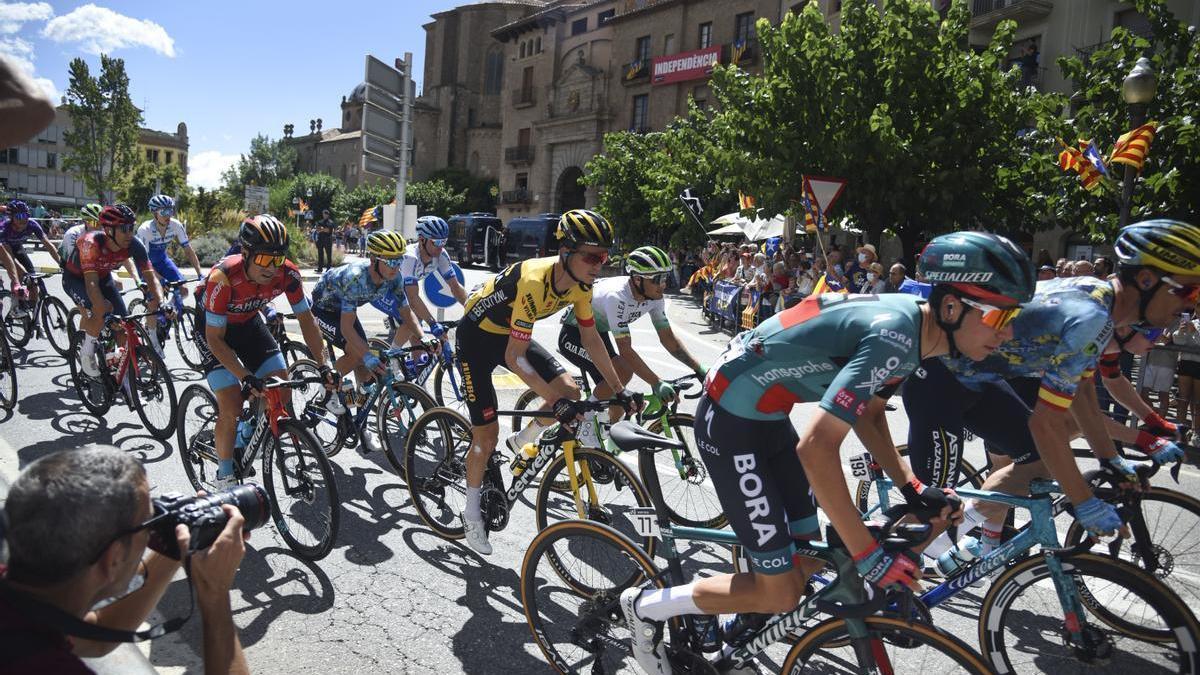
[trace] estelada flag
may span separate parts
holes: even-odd
[[[1060,143],[1064,149],[1059,155],[1058,160],[1059,166],[1065,171],[1074,171],[1078,173],[1085,189],[1091,191],[1102,186],[1102,177],[1100,173],[1088,158],[1078,149],[1068,145],[1059,138]]]
[[[740,190],[738,194],[739,204],[739,209],[743,210],[754,209],[756,201],[754,197],[743,193]]]
[[[359,226],[364,226],[376,220],[375,213],[377,207],[370,207],[365,209],[361,215],[359,221]]]

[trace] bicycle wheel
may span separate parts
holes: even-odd
[[[202,369],[203,361],[199,346],[196,341],[196,330],[204,330],[204,323],[201,319],[201,311],[193,308],[185,307],[181,314],[176,319],[176,328],[174,332],[174,339],[181,356],[186,364],[193,370],[198,372]]]
[[[216,399],[205,384],[192,384],[185,389],[179,400],[179,421],[176,432],[180,458],[189,481],[195,490],[210,489],[211,484],[210,469],[215,474],[216,465],[215,434],[215,427],[218,410]]]
[[[171,377],[162,359],[149,344],[139,344],[136,348],[136,373],[131,372],[127,375],[132,379],[131,402],[143,424],[155,439],[166,441],[175,430],[176,414],[178,401]]]
[[[382,393],[376,412],[376,428],[389,462],[402,480],[406,477],[405,454],[405,445],[409,431],[420,416],[427,411],[437,407],[432,397],[422,389],[412,383],[393,381],[391,387],[395,397],[387,392]]]
[[[302,423],[310,429],[322,448],[326,457],[334,457],[345,445],[350,433],[348,415],[338,416],[328,410],[327,406],[331,393],[320,383],[306,383],[292,387],[293,404]],[[320,367],[310,359],[297,359],[288,366],[289,379],[313,378],[320,377]]]
[[[923,673],[991,673],[990,669],[974,650],[962,641],[935,627],[890,616],[871,616],[862,620],[869,632],[870,650],[878,670],[866,670],[860,667],[854,646],[850,641],[846,621],[839,618],[825,620],[806,630],[789,652],[778,672],[785,673],[816,672],[821,673],[900,672]]]
[[[34,318],[28,308],[24,308],[25,315],[21,316],[16,316],[22,310],[21,303],[9,292],[0,297],[0,321],[12,348],[22,348],[27,345],[32,337],[34,326]]]
[[[659,576],[652,559],[627,538],[604,524],[584,521],[564,521],[549,526],[534,537],[523,559],[520,575],[520,591],[524,614],[534,640],[553,669],[559,673],[632,672],[636,667],[629,648],[630,636],[619,606],[620,592],[650,578],[659,589],[668,582]]]
[[[1138,616],[1138,626],[1155,629],[1137,636],[1111,629],[1087,614],[1074,618],[1083,626],[1089,646],[1068,646],[1064,645],[1065,618],[1051,573],[1044,556],[1030,556],[1007,568],[992,585],[984,599],[979,617],[979,633],[982,650],[993,669],[1002,674],[1036,672],[1166,672],[1195,673],[1200,667],[1196,651],[1200,641],[1200,626],[1178,596],[1156,579],[1130,563],[1090,553],[1085,553],[1061,559],[1064,570],[1079,588],[1084,587],[1100,602],[1125,609],[1128,616]]]
[[[303,360],[312,360],[313,358],[311,353],[307,346],[300,342],[288,339],[280,343],[280,349],[286,364],[291,364]]]
[[[70,352],[70,336],[68,318],[68,310],[65,304],[56,297],[46,295],[42,300],[40,317],[45,336],[54,350],[61,356],[67,357]]]
[[[652,506],[649,493],[632,470],[605,452],[577,447],[573,453],[576,474],[579,480],[579,496],[585,514],[580,515],[575,500],[575,493],[571,492],[565,453],[559,452],[546,468],[540,478],[535,505],[535,516],[538,529],[545,529],[550,523],[572,519],[581,519],[605,524],[628,537],[650,555],[654,554],[656,537],[639,537],[631,515],[631,509]],[[589,498],[588,485],[584,483],[584,466],[592,477],[606,476],[608,481],[593,480],[589,483],[595,491],[595,504]],[[554,483],[563,483],[568,486],[565,492],[557,489]]]
[[[651,432],[682,441],[686,447],[678,450],[656,452],[654,458],[654,466],[671,522],[686,526],[715,529],[724,528],[727,520],[705,465],[697,450],[693,432],[694,419],[692,415],[683,413],[673,413],[668,416],[665,430],[661,418],[656,418],[646,428]]]
[[[287,419],[279,421],[279,436],[269,441],[263,459],[264,483],[270,497],[276,526],[282,538],[295,553],[306,560],[318,560],[325,557],[332,549],[335,542],[340,518],[340,503],[335,479],[329,463],[316,440],[306,426],[295,420]]]
[[[10,411],[14,409],[17,401],[17,384],[15,364],[6,336],[0,330],[0,408]]]
[[[68,313],[67,319],[68,327],[68,340],[80,329],[79,325],[80,319],[80,311],[78,307],[72,307]]]
[[[90,377],[82,371],[79,361],[82,341],[84,335],[84,331],[77,331],[72,337],[72,356],[68,359],[73,386],[84,407],[95,416],[104,416],[110,409],[113,402],[114,388],[111,383],[111,377],[107,371],[107,366],[101,363],[101,372],[96,378]],[[103,344],[96,349],[103,350]]]
[[[1133,541],[1122,541],[1118,554],[1121,559],[1132,563],[1152,574],[1178,594],[1188,607],[1200,607],[1200,555],[1195,542],[1196,533],[1200,531],[1200,499],[1163,487],[1152,487],[1141,494],[1139,506],[1130,513],[1128,520],[1134,538],[1140,547],[1143,537],[1147,539],[1153,553],[1153,561],[1135,551]],[[1094,602],[1096,595],[1090,592],[1080,594],[1083,600],[1098,619],[1118,630],[1135,632],[1139,630],[1136,618],[1116,613],[1120,606],[1110,607],[1101,602]],[[1065,540],[1067,548],[1076,545],[1086,537],[1086,531],[1074,520],[1068,530]],[[1094,548],[1107,554],[1109,545],[1105,541]]]
[[[462,412],[466,411],[465,395],[460,372],[455,372],[453,380],[449,375],[440,361],[433,365],[433,371],[430,377],[432,381],[432,392],[438,405],[448,407]],[[518,399],[518,406],[514,409],[523,409]],[[454,368],[458,367],[456,362]]]
[[[433,530],[446,539],[461,539],[464,535],[460,516],[465,506],[466,474],[466,455],[471,441],[471,426],[467,419],[455,411],[447,408],[435,408],[418,417],[409,430],[405,450],[406,479],[412,502],[423,521]]]

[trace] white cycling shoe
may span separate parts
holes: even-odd
[[[489,541],[485,525],[482,520],[476,521],[467,518],[463,513],[461,517],[464,527],[465,539],[470,548],[482,555],[491,555],[493,551],[492,546]]]
[[[215,477],[210,481],[209,481],[214,492],[219,492],[233,488],[239,485],[238,477],[234,474],[223,477]]]
[[[94,379],[100,377],[100,370],[96,351],[94,350],[89,354],[86,349],[81,349],[79,356],[79,361],[81,370],[85,376]]]
[[[638,616],[636,610],[636,602],[642,591],[642,588],[629,588],[622,592],[620,599],[620,606],[631,635],[631,643],[632,651],[640,667],[649,675],[671,675],[672,670],[660,644],[655,640],[660,631],[655,622],[645,620]]]

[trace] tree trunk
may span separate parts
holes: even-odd
[[[898,228],[899,237],[901,242],[902,248],[903,263],[908,270],[908,274],[911,278],[915,273],[915,257],[920,252],[916,250],[918,239],[920,233],[907,222],[903,226]]]

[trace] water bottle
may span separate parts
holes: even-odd
[[[249,420],[243,416],[238,422],[235,443],[235,449],[244,449],[248,444],[253,433],[253,426]]]
[[[538,446],[534,443],[525,443],[519,452],[515,454],[511,464],[511,471],[514,476],[520,476],[524,471],[532,460],[538,454],[539,450]]]
[[[981,543],[977,538],[970,536],[960,541],[957,549],[951,548],[938,557],[936,564],[938,569],[943,575],[948,577],[962,569],[969,563],[982,555]]]

